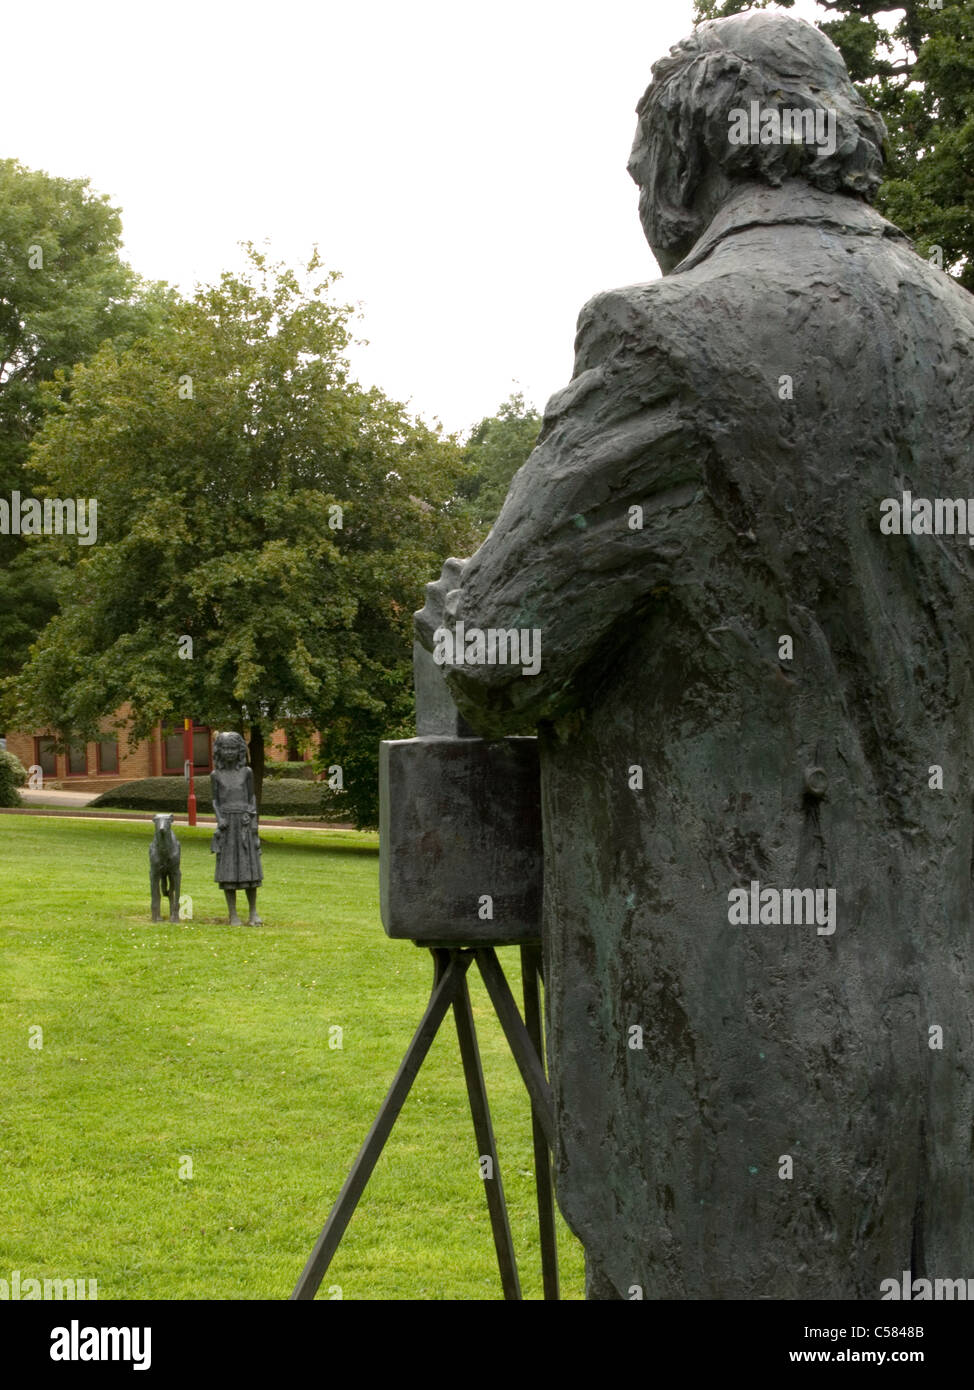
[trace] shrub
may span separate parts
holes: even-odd
[[[15,755],[0,748],[0,807],[17,807],[23,803],[16,788],[26,785],[28,778],[28,773]]]
[[[313,780],[315,775],[313,765],[309,762],[298,761],[282,762],[275,762],[267,761],[264,770],[265,783],[268,778],[279,779]]]

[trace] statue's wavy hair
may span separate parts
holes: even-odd
[[[693,209],[693,198],[705,169],[719,167],[730,181],[759,180],[778,187],[786,177],[801,177],[818,189],[872,201],[883,178],[886,125],[858,97],[838,50],[821,31],[804,21],[761,11],[705,23],[653,66],[653,81],[637,105],[638,125],[628,169],[641,190],[641,201],[651,199],[654,223],[663,245],[671,246],[699,235],[704,229]],[[837,147],[831,155],[811,143],[732,144],[729,137],[733,110],[749,110],[756,100],[762,110],[794,108],[835,114]]]

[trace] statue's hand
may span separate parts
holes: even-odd
[[[414,625],[417,638],[429,651],[434,645],[434,632],[447,623],[451,595],[458,589],[467,561],[454,558],[445,560],[440,578],[426,586],[426,601],[424,607],[415,614]]]

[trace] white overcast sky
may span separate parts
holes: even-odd
[[[341,271],[340,296],[363,306],[356,332],[370,343],[351,354],[355,373],[428,419],[462,431],[496,408],[517,383],[538,408],[570,378],[576,314],[592,293],[659,274],[638,223],[635,188],[626,172],[638,100],[650,80],[651,64],[692,29],[692,0],[339,0],[167,0],[45,0],[43,6],[4,5],[2,28],[6,156],[59,176],[84,177],[122,209],[126,256],[138,272],[189,289],[241,264],[240,240],[268,241],[275,257],[299,263],[317,242],[327,267]],[[820,16],[812,0],[800,0],[797,15]]]

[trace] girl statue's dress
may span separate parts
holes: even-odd
[[[250,924],[257,925],[261,922],[256,913],[256,890],[262,883],[262,867],[257,811],[252,771],[246,762],[247,752],[244,740],[238,734],[219,734],[214,745],[214,769],[211,775],[212,800],[217,822],[217,830],[211,843],[211,851],[216,854],[215,879],[227,896],[231,925],[240,924],[236,912],[236,890],[246,890],[250,910]]]

